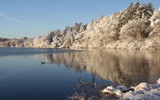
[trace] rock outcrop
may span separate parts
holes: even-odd
[[[109,95],[115,95],[121,98],[120,100],[160,100],[160,78],[158,81],[157,79],[157,84],[150,84],[143,82],[136,86],[128,88],[124,86],[118,86],[117,88],[111,87],[113,86],[109,86],[101,91],[103,92],[102,93]]]

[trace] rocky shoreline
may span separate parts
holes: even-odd
[[[115,95],[121,99],[124,100],[160,100],[160,78],[158,81],[157,79],[157,84],[150,84],[143,82],[136,86],[132,87],[132,86],[128,88],[124,86],[118,86],[115,88],[111,86],[109,86],[102,90],[102,93],[106,95]]]

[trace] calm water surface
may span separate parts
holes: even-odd
[[[93,82],[100,85],[113,85],[120,84],[128,86],[139,84],[141,82],[155,83],[155,82],[160,76],[160,52],[152,52],[142,51],[144,52],[136,51],[129,51],[107,50],[98,50],[82,51],[78,51],[59,49],[43,49],[21,48],[0,48],[0,100],[64,100],[67,96],[71,96],[74,92],[75,85],[81,80],[87,82]],[[47,62],[42,65],[41,61]]]

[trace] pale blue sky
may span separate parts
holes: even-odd
[[[18,38],[26,36],[29,37],[36,37],[38,36],[47,34],[49,31],[57,29],[57,28],[62,29],[67,25],[71,26],[75,23],[77,22],[81,22],[85,23],[89,22],[93,19],[95,19],[103,15],[109,15],[117,11],[123,10],[125,8],[132,2],[134,3],[134,2],[138,1],[142,4],[145,3],[152,2],[154,7],[156,9],[160,7],[160,0],[0,0],[0,37],[14,38],[16,37]]]

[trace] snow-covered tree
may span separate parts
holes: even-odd
[[[148,37],[149,33],[151,32],[150,21],[148,20],[138,19],[140,20],[133,20],[126,24],[121,28],[120,34],[120,38],[123,39],[131,38],[135,38],[139,39]]]

